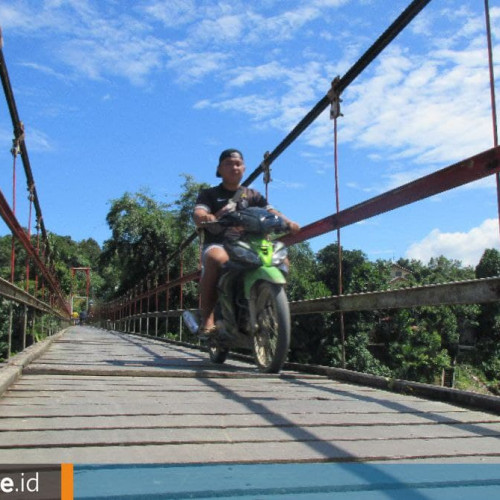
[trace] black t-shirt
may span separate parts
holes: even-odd
[[[227,190],[222,183],[217,186],[200,191],[195,205],[195,209],[199,208],[203,208],[209,213],[215,214],[229,202],[238,191]],[[242,209],[248,207],[272,208],[268,203],[265,197],[257,191],[246,187],[242,187],[243,191],[237,203],[237,209]],[[217,235],[205,230],[205,244],[216,243],[222,243],[223,239],[223,234]]]

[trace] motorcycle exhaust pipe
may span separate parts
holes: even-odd
[[[197,320],[194,314],[190,311],[187,310],[182,313],[182,315],[184,322],[192,334],[197,334],[199,329],[199,325]]]

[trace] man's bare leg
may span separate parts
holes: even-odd
[[[211,330],[214,326],[214,310],[217,299],[217,282],[219,275],[219,271],[223,264],[229,260],[227,253],[222,247],[214,247],[209,249],[204,257],[204,270],[200,282],[201,308],[202,317],[201,321],[200,330]]]

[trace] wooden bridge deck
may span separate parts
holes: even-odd
[[[0,463],[154,463],[351,462],[364,461],[464,463],[500,463],[500,416],[443,403],[340,382],[320,376],[287,371],[278,376],[261,375],[253,366],[232,359],[219,367],[210,364],[206,353],[162,342],[89,327],[76,326],[68,329],[43,354],[24,369],[23,374],[0,399]]]

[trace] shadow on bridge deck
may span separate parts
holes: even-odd
[[[231,359],[223,366],[213,366],[204,352],[172,344],[89,327],[72,327],[53,340],[50,347],[24,368],[23,374],[0,399],[0,463],[41,463],[114,464],[111,469],[82,466],[79,474],[105,476],[116,489],[115,473],[129,478],[119,483],[122,490],[137,473],[151,475],[157,469],[137,468],[137,464],[165,464],[171,478],[188,473],[172,464],[213,464],[210,469],[197,466],[189,471],[190,478],[205,477],[198,486],[190,480],[170,498],[186,498],[207,488],[207,473],[211,481],[251,473],[246,494],[271,495],[280,483],[279,494],[291,495],[306,491],[321,494],[364,492],[380,486],[386,498],[400,498],[403,478],[412,477],[417,487],[410,498],[429,498],[428,490],[443,492],[443,488],[466,488],[469,493],[500,487],[498,468],[471,473],[472,479],[453,469],[444,486],[442,474],[433,469],[419,469],[416,477],[410,469],[386,468],[387,464],[496,464],[500,462],[500,416],[368,387],[344,383],[321,376],[288,371],[278,375],[263,375],[252,365]],[[117,465],[135,463],[131,471]],[[258,464],[274,464],[260,470]]]
[[[94,463],[305,462],[311,461],[356,462],[360,461],[423,462],[499,462],[500,417],[447,404],[332,380],[325,377],[288,371],[278,375],[261,375],[254,366],[233,359],[221,366],[212,365],[204,352],[158,341],[87,327],[71,327],[38,358],[25,368],[22,376],[0,400],[1,461],[5,463],[56,462]]]

